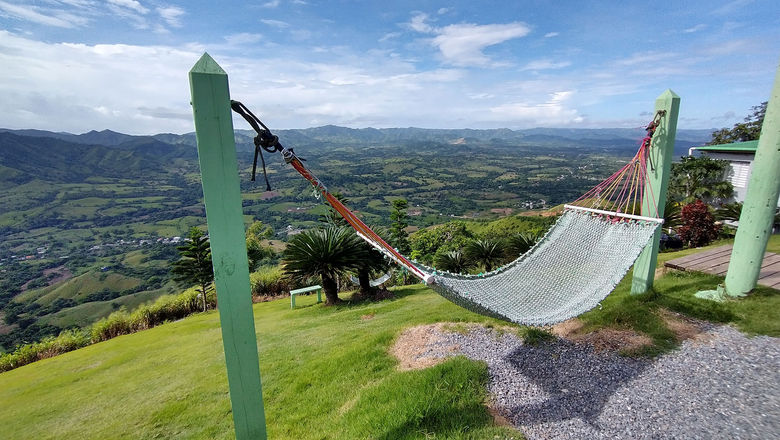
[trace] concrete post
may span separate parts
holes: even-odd
[[[780,68],[778,68],[763,123],[746,195],[741,214],[725,282],[726,294],[730,296],[741,296],[755,288],[759,275],[763,258],[771,231],[780,192]]]
[[[649,152],[648,174],[644,192],[641,211],[643,216],[653,217],[657,215],[663,218],[674,151],[674,146],[680,102],[680,97],[668,89],[657,98],[655,105],[655,111],[661,110],[665,112],[653,137],[652,145]],[[631,294],[639,294],[647,292],[653,285],[654,278],[660,241],[661,229],[659,228],[655,233],[651,241],[643,250],[634,265]]]
[[[227,74],[208,54],[204,54],[189,72],[190,85],[200,167],[210,241],[230,396],[236,436],[238,440],[267,439],[255,328],[252,305],[241,199]]]

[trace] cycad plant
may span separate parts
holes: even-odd
[[[296,279],[304,279],[310,276],[319,276],[322,281],[322,285],[326,298],[326,304],[331,305],[340,302],[336,280],[338,276],[343,275],[351,271],[357,271],[368,257],[366,250],[360,239],[351,229],[335,227],[309,230],[297,235],[289,241],[288,245],[283,254],[283,268],[286,274]]]
[[[502,262],[505,255],[502,244],[498,241],[490,239],[477,239],[468,243],[465,249],[465,254],[468,259],[483,266],[486,272],[490,272],[494,267]]]
[[[510,237],[507,242],[507,252],[513,257],[517,257],[526,253],[538,242],[541,237],[540,235],[528,232],[516,234]]]
[[[472,265],[470,261],[465,256],[461,250],[453,250],[441,254],[437,254],[434,260],[436,268],[456,273],[462,273],[467,271]]]

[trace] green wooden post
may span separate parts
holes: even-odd
[[[661,110],[665,112],[653,137],[653,142],[649,152],[648,175],[641,209],[642,215],[651,217],[657,214],[660,218],[664,215],[664,211],[674,152],[674,146],[680,102],[680,97],[668,88],[655,101],[655,111]],[[639,294],[647,292],[653,285],[654,278],[660,241],[661,230],[659,228],[655,233],[650,243],[645,247],[634,265],[631,294]]]
[[[257,345],[251,296],[239,181],[227,74],[206,52],[190,71],[189,77],[201,175],[215,277],[215,281],[236,439],[266,439],[266,431]]]
[[[755,157],[753,163],[746,196],[741,213],[729,266],[725,281],[726,294],[730,296],[741,296],[755,288],[759,275],[764,254],[771,231],[780,191],[780,68],[778,68],[771,96],[767,108]]]

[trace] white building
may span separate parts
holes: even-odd
[[[729,169],[727,173],[727,179],[732,183],[734,190],[734,200],[741,203],[744,202],[747,193],[747,189],[754,159],[758,144],[758,140],[718,145],[694,147],[689,149],[689,157],[695,150],[713,159],[725,160],[729,162]],[[780,199],[777,206],[780,207]]]

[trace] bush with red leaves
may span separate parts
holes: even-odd
[[[715,219],[708,206],[700,200],[694,202],[684,206],[681,211],[681,221],[683,226],[679,227],[677,231],[681,239],[690,247],[698,247],[707,245],[717,237],[720,226],[715,224]]]

